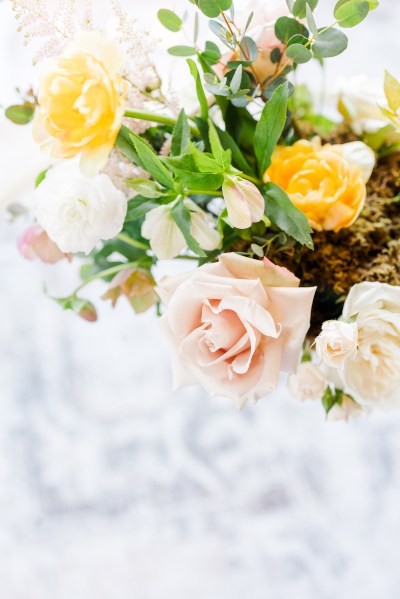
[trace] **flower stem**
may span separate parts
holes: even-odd
[[[144,243],[131,238],[130,236],[125,233],[119,233],[117,237],[119,240],[125,243],[138,249],[145,250],[150,250],[149,246]]]
[[[218,191],[212,191],[196,190],[192,190],[192,189],[185,193],[187,193],[187,195],[203,195],[217,197],[222,197],[222,192]]]
[[[154,114],[154,113],[141,110],[137,110],[127,109],[124,113],[125,117],[152,122],[169,125],[171,126],[175,126],[177,122],[175,118],[164,115]],[[198,128],[192,125],[191,124],[190,129],[192,134],[196,136],[200,136],[200,132]]]
[[[121,264],[117,266],[112,267],[102,271],[92,276],[87,279],[74,291],[73,295],[75,295],[85,287],[89,284],[97,280],[105,278],[112,275],[117,274],[122,271],[127,269],[136,267],[137,263],[135,262],[129,262],[127,263]]]

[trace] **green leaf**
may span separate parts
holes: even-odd
[[[385,93],[388,103],[389,107],[393,112],[397,112],[400,107],[400,82],[393,77],[388,71],[385,71],[385,80],[384,85]]]
[[[190,140],[190,129],[184,109],[182,109],[177,120],[173,133],[172,137],[171,146],[171,156],[176,156],[182,154],[186,148]]]
[[[215,191],[221,188],[223,181],[223,169],[213,160],[210,162],[206,159],[201,162],[201,169],[198,164],[201,160],[196,160],[193,154],[186,154],[182,156],[167,159],[168,164],[175,174],[177,179],[177,183],[184,187],[192,189],[207,191]],[[199,152],[200,156],[203,153]]]
[[[35,111],[35,106],[29,103],[26,103],[22,105],[13,105],[7,108],[5,112],[5,116],[11,121],[15,124],[22,125],[27,124],[32,121]]]
[[[296,0],[294,4],[292,12],[293,12],[293,15],[297,17],[302,19],[306,17],[306,7],[308,4],[312,12],[316,7],[318,3],[318,0]]]
[[[159,20],[164,27],[173,32],[179,32],[182,26],[182,20],[177,14],[170,10],[166,9],[160,9],[157,14]]]
[[[187,62],[191,74],[195,80],[197,96],[200,104],[201,114],[201,119],[207,120],[208,116],[209,106],[208,108],[208,103],[203,87],[199,71],[196,64],[192,59],[188,59]]]
[[[134,163],[143,168],[143,165],[140,159],[133,142],[131,138],[131,131],[127,126],[122,125],[118,134],[116,141],[116,145],[122,153],[125,156],[129,159]]]
[[[189,46],[179,45],[168,48],[168,53],[173,56],[184,57],[193,56],[197,54],[196,48]]]
[[[180,201],[172,208],[171,212],[171,216],[181,231],[190,250],[194,252],[197,256],[206,257],[206,253],[202,249],[196,239],[192,236],[190,231],[191,227],[191,215],[189,210],[185,205],[183,201]]]
[[[332,28],[322,32],[321,32],[312,47],[313,53],[317,56],[323,58],[333,57],[342,53],[348,47],[348,40],[346,35],[338,29]]]
[[[143,196],[139,195],[129,201],[127,213],[125,220],[125,224],[136,221],[141,218],[145,216],[149,211],[160,206],[162,202],[158,202]]]
[[[276,36],[282,43],[287,44],[290,38],[298,34],[308,38],[309,33],[306,27],[301,23],[295,19],[289,17],[283,16],[278,19],[275,24],[275,32]]]
[[[347,1],[336,5],[334,12],[334,15],[338,22],[339,26],[346,28],[350,28],[356,26],[366,18],[370,10],[368,2],[365,0],[349,0]]]
[[[209,118],[209,136],[210,144],[213,156],[218,163],[224,168],[222,169],[227,169],[231,164],[231,159],[232,155],[230,150],[224,150],[219,136],[216,128],[213,122]]]
[[[343,400],[343,390],[337,389],[333,392],[329,385],[326,389],[324,394],[322,398],[322,403],[327,416],[331,409],[337,404],[341,405]]]
[[[302,245],[304,245],[310,249],[314,248],[311,234],[312,230],[307,218],[292,202],[286,192],[274,183],[266,183],[261,190],[265,200],[265,213],[272,223],[277,227]]]
[[[256,127],[254,141],[254,147],[259,169],[259,173],[261,177],[270,165],[272,154],[281,136],[286,122],[288,95],[288,83],[286,82],[276,89],[273,94],[270,101],[265,104],[261,117]]]
[[[46,177],[48,171],[50,167],[41,171],[37,177],[35,181],[35,188],[37,188],[42,182]]]
[[[223,148],[231,150],[232,156],[232,164],[246,174],[255,177],[256,175],[253,168],[250,165],[236,142],[233,138],[228,132],[217,127],[217,132],[222,144]]]
[[[240,89],[241,83],[242,81],[243,69],[242,65],[239,65],[236,70],[232,79],[230,83],[230,87],[233,94],[236,94]]]
[[[174,188],[174,182],[171,175],[153,149],[137,135],[130,131],[130,137],[135,147],[136,151],[145,170],[157,181],[167,188],[172,189]]]
[[[146,198],[153,198],[153,199],[161,197],[164,195],[157,186],[155,182],[148,179],[138,178],[131,179],[126,179],[125,182],[128,186],[138,193]]]
[[[197,4],[200,9],[207,17],[212,18],[218,17],[222,11],[228,10],[232,4],[232,0],[197,0]]]
[[[307,2],[306,7],[306,14],[308,26],[312,34],[317,38],[319,34],[318,30],[313,14],[312,9],[311,9],[309,4]]]
[[[286,51],[286,55],[298,64],[308,63],[312,58],[312,54],[310,50],[303,45],[298,43],[296,43],[289,46]]]

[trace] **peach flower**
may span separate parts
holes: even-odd
[[[246,34],[254,40],[258,48],[258,55],[252,66],[253,70],[261,83],[276,72],[276,64],[272,63],[270,56],[273,49],[278,48],[283,52],[284,44],[278,40],[275,34],[275,24],[278,18],[291,15],[285,0],[272,0],[262,3],[258,0],[251,0],[243,13],[238,15],[236,19],[238,23],[245,23],[251,12],[254,13],[250,26]],[[228,62],[239,58],[239,54],[227,52],[222,58],[220,68],[216,69],[218,74],[222,76],[226,69]]]
[[[343,228],[348,227],[356,220],[364,204],[366,197],[366,174],[371,172],[371,162],[375,160],[373,153],[368,149],[357,157],[353,146],[347,149],[347,144],[339,145],[322,145],[318,137],[311,141],[301,140],[290,146],[278,146],[274,152],[271,165],[264,175],[264,180],[276,183],[287,192],[293,202],[309,219],[311,225],[316,231],[327,230],[338,231]],[[368,169],[364,163],[367,158],[370,162]]]
[[[65,258],[69,260],[73,259],[71,254],[63,253],[56,244],[56,243],[52,241],[44,229],[39,225],[32,225],[22,233],[17,242],[19,252],[24,257],[29,260],[39,259],[44,262],[50,264],[54,264]]]
[[[276,266],[266,259],[260,261],[240,256],[234,253],[220,255],[219,263],[207,264],[193,271],[177,277],[164,277],[157,290],[167,309],[160,321],[174,351],[173,362],[174,388],[199,382],[212,396],[219,395],[230,397],[242,405],[249,399],[258,400],[276,388],[280,371],[292,372],[296,369],[304,338],[309,326],[310,314],[315,288],[299,288],[299,280],[286,269]]]

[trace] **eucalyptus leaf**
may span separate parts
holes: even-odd
[[[200,9],[207,17],[212,18],[218,17],[221,13],[223,11],[230,9],[232,4],[232,0],[197,0],[197,4]]]
[[[160,9],[157,14],[159,20],[164,27],[173,32],[179,32],[182,26],[182,20],[177,14],[172,11],[168,9]]]
[[[313,52],[317,57],[324,58],[333,57],[342,53],[348,47],[348,40],[346,35],[338,29],[332,28],[327,30],[320,32],[312,47]]]
[[[335,8],[334,15],[338,22],[339,26],[346,28],[350,28],[355,26],[362,22],[367,16],[370,10],[368,2],[365,0],[348,0],[348,1],[336,6]]]
[[[265,105],[259,121],[256,127],[254,141],[254,149],[258,164],[260,177],[270,165],[272,154],[282,134],[286,121],[287,113],[288,91],[288,83],[286,82],[275,90],[271,98]]]
[[[306,17],[306,7],[308,4],[312,12],[316,7],[318,3],[318,0],[296,0],[293,7],[293,11],[292,11],[294,16],[302,19]]]
[[[308,26],[313,36],[318,37],[319,33],[312,10],[308,2],[306,5],[306,14]]]
[[[311,234],[312,230],[307,218],[292,202],[286,192],[274,183],[266,183],[261,190],[265,200],[265,214],[273,224],[302,245],[304,245],[310,249],[314,248]]]
[[[240,88],[242,80],[243,68],[241,64],[236,70],[230,84],[231,91],[235,94],[240,90]]]
[[[312,54],[310,50],[303,45],[298,43],[296,43],[289,46],[286,51],[286,55],[290,58],[292,58],[295,63],[301,64],[309,62],[312,58]]]
[[[308,38],[309,33],[306,27],[301,23],[295,19],[290,17],[282,16],[276,21],[275,26],[275,32],[276,36],[282,43],[286,44],[289,40],[293,36],[298,34]]]
[[[173,56],[182,57],[194,56],[197,53],[196,48],[189,46],[177,45],[179,46],[173,46],[168,49],[168,53]]]
[[[34,104],[26,103],[22,105],[13,105],[7,108],[5,112],[5,116],[11,121],[15,124],[24,125],[30,123],[34,117],[35,109]]]

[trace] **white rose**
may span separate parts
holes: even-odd
[[[328,421],[336,422],[337,421],[343,421],[348,422],[352,418],[356,418],[361,416],[365,414],[366,410],[356,403],[351,397],[347,395],[343,395],[341,404],[337,403],[332,407],[327,416]]]
[[[127,210],[127,197],[114,186],[110,178],[104,174],[89,178],[83,175],[76,160],[69,160],[58,164],[49,170],[44,180],[39,186],[35,192],[37,203],[37,220],[50,237],[64,253],[70,253],[83,252],[87,254],[91,252],[98,241],[111,239],[117,235],[122,229]]]
[[[327,385],[327,383],[324,377],[316,365],[311,362],[304,362],[299,365],[295,374],[291,375],[289,378],[288,384],[289,392],[297,399],[301,401],[310,400],[318,400],[322,398]]]
[[[340,148],[346,160],[352,164],[359,166],[361,170],[363,182],[367,183],[371,176],[376,163],[376,159],[374,151],[366,144],[360,141],[355,141],[339,145],[336,147]]]
[[[365,76],[359,76],[343,82],[340,86],[340,91],[339,106],[341,110],[350,121],[354,131],[358,136],[364,133],[374,133],[389,123],[388,119],[383,114],[380,107],[387,107],[387,101],[384,92],[383,82],[381,80],[371,79]]]
[[[354,286],[351,290],[344,305],[343,316],[347,318],[357,315],[358,337],[358,350],[354,360],[346,362],[342,373],[346,389],[360,404],[372,407],[391,408],[400,406],[400,287],[374,282],[364,282]]]
[[[358,329],[356,323],[348,323],[341,321],[335,321],[331,320],[323,323],[321,332],[315,340],[316,349],[319,359],[328,366],[335,368],[342,368],[346,362],[353,359],[357,353],[358,337]]]

